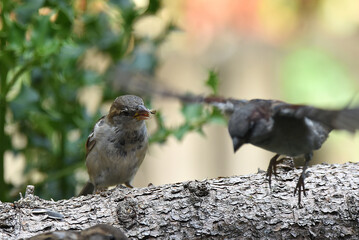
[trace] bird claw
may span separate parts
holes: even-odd
[[[267,169],[267,172],[266,176],[268,177],[269,188],[271,189],[271,183],[272,173],[276,178],[277,174],[277,165],[282,162],[285,158],[278,159],[280,156],[280,154],[276,154],[275,156],[271,158],[270,162]]]
[[[305,185],[304,181],[306,177],[306,170],[308,167],[308,163],[312,157],[312,153],[309,153],[305,155],[305,164],[304,164],[302,172],[300,176],[297,184],[294,191],[294,196],[298,190],[298,204],[299,208],[301,208],[303,207],[301,203],[301,194],[303,191],[303,195],[306,196],[306,192]]]
[[[298,190],[298,205],[301,209],[303,207],[301,203],[301,194],[303,191],[303,195],[306,196],[306,192],[304,180],[305,178],[305,171],[303,171],[299,179],[294,191],[294,197],[296,194]]]

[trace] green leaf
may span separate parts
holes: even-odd
[[[19,23],[15,22],[11,22],[11,25],[8,32],[8,44],[7,48],[10,49],[14,50],[18,52],[22,50],[20,49],[23,49],[24,41],[25,37],[26,29],[22,27],[21,26]]]
[[[72,25],[72,24],[74,21],[74,9],[73,9],[71,4],[69,3],[72,1],[62,0],[47,0],[47,1],[49,4],[50,8],[54,8],[59,10],[56,22],[57,23],[62,25],[62,27],[68,27],[67,31],[68,30],[69,30]]]
[[[134,59],[132,65],[136,70],[136,71],[140,71],[149,72],[156,66],[157,62],[155,54],[153,50],[154,50],[153,45],[149,44],[144,44],[140,46],[135,48],[134,53]]]
[[[181,110],[186,120],[186,122],[192,122],[196,119],[197,119],[202,116],[203,112],[203,106],[200,104],[184,104]]]
[[[73,13],[65,10],[64,9],[60,9],[58,12],[56,20],[56,24],[57,32],[61,37],[62,38],[66,38],[66,37],[69,33],[68,29],[72,29],[73,17],[74,19]]]
[[[223,125],[227,125],[227,121],[225,117],[223,115],[219,109],[215,108],[213,108],[211,115],[209,119],[209,122],[215,124]]]
[[[46,48],[43,46],[57,40],[58,39],[50,39],[54,36],[52,26],[51,28],[50,16],[37,16],[35,21],[34,24],[34,28],[31,35],[31,42],[33,46],[37,49],[38,48]]]
[[[37,111],[39,110],[39,106],[38,108],[40,98],[37,92],[29,86],[22,84],[21,89],[19,93],[14,100],[10,102],[10,107],[14,116],[14,119],[17,120],[22,119],[27,117],[30,112]]]
[[[219,81],[217,72],[213,71],[215,70],[210,70],[209,73],[208,80],[207,78],[206,85],[211,88],[213,94],[216,95],[218,94],[218,89]]]
[[[161,112],[158,110],[155,116],[156,118],[157,125],[157,129],[154,133],[150,134],[150,143],[154,143],[155,142],[160,143],[164,143],[167,139],[168,137],[171,133],[171,131],[166,128],[164,122],[164,118]]]
[[[208,122],[211,123],[221,125],[227,125],[227,123],[226,119],[222,116],[211,116]]]
[[[22,5],[16,9],[15,8],[16,18],[19,22],[20,23],[24,25],[29,23],[32,17],[37,13],[38,9],[42,7],[44,3],[44,0],[33,0],[29,1],[25,1],[25,4]]]
[[[51,41],[45,41],[43,45],[42,46],[38,46],[37,51],[38,49],[37,54],[38,54],[44,58],[45,58],[52,55],[57,53],[60,51],[61,45],[62,43],[56,39],[55,41],[55,39]]]
[[[182,125],[173,132],[173,134],[177,139],[178,140],[182,140],[182,139],[186,133],[187,133],[191,130],[191,126],[188,124],[184,124]]]
[[[207,136],[206,135],[205,132],[204,132],[202,127],[200,127],[196,129],[197,134],[198,133],[203,137]]]
[[[126,10],[124,11],[131,9],[133,9],[135,5],[134,5],[133,1],[129,0],[110,0],[110,3],[116,6],[117,6],[123,10]]]
[[[156,14],[159,9],[160,9],[161,5],[161,1],[159,0],[149,0],[149,4],[147,10],[146,9],[146,14]]]

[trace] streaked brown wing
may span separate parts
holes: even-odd
[[[105,116],[102,116],[96,123],[92,131],[88,137],[88,138],[85,145],[86,149],[86,158],[87,156],[91,150],[92,150],[96,143],[96,141],[94,137],[94,130],[96,126],[101,120],[105,118]]]
[[[89,136],[86,142],[86,146],[85,144],[86,150],[86,157],[93,148],[95,146],[96,142],[94,138],[94,133],[92,132]]]

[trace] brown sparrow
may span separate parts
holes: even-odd
[[[104,116],[96,123],[92,132],[89,136],[86,143],[86,164],[89,176],[89,181],[82,190],[78,196],[86,195],[106,188],[113,185],[124,184],[128,187],[133,187],[129,184],[135,175],[145,156],[148,145],[147,129],[144,120],[148,119],[156,111],[151,111],[144,106],[143,100],[139,97],[132,95],[125,95],[116,98],[110,108],[109,114]]]

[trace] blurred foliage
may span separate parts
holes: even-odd
[[[285,99],[290,102],[297,103],[303,103],[312,104],[317,106],[337,108],[343,107],[350,103],[357,93],[358,85],[354,78],[349,73],[344,64],[337,60],[326,51],[310,46],[296,46],[283,60],[281,75],[281,85],[283,88],[283,94]]]
[[[217,95],[218,93],[218,88],[219,82],[218,75],[215,71],[211,70],[209,72],[209,76],[207,82],[206,80],[206,85],[211,88],[212,91],[214,95]]]
[[[180,126],[170,128],[165,126],[164,118],[160,112],[157,113],[157,125],[158,127],[156,132],[151,134],[150,139],[150,143],[155,142],[164,143],[168,137],[172,135],[178,140],[182,140],[185,134],[189,132],[194,131],[204,135],[203,126],[210,123],[226,125],[226,121],[219,109],[215,108],[210,108],[202,104],[198,104],[184,103],[182,107],[181,112],[185,120]],[[206,84],[212,91],[212,94],[216,94],[218,90],[218,86],[219,82],[216,71],[210,70]]]
[[[161,35],[153,39],[135,36],[133,30],[134,23],[142,17],[154,14],[161,8],[161,1],[151,0],[145,9],[138,8],[129,0],[93,1],[39,0],[27,1],[1,1],[0,6],[1,11],[0,48],[0,89],[1,93],[0,104],[0,188],[0,200],[13,200],[15,196],[10,196],[10,191],[17,192],[26,187],[17,188],[4,181],[4,155],[7,150],[15,154],[24,154],[26,161],[24,175],[26,179],[25,184],[36,184],[36,194],[44,198],[60,199],[74,196],[76,183],[74,173],[77,168],[84,167],[84,144],[95,122],[100,116],[100,111],[90,115],[85,106],[79,102],[79,89],[90,86],[100,86],[103,90],[103,101],[111,101],[121,93],[108,86],[108,82],[104,81],[108,72],[123,61],[128,63],[128,67],[152,75],[157,65],[156,50],[172,29],[170,24]],[[186,133],[192,131],[202,132],[203,125],[210,122],[223,123],[223,118],[218,111],[198,105],[186,105],[181,109],[185,120],[183,124],[175,128],[166,128],[162,112],[157,113],[157,129],[152,135],[151,142],[165,142],[168,137],[173,136],[181,140]],[[11,139],[14,132],[5,132],[6,126],[12,126],[27,139],[25,146],[16,146]],[[216,94],[218,82],[215,72],[210,72],[207,84]],[[85,62],[94,56],[100,58],[94,66]],[[96,55],[89,55],[91,49]],[[97,67],[104,63],[103,69]]]

